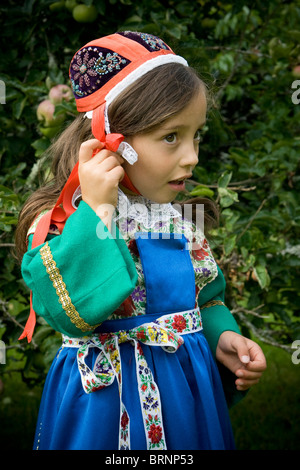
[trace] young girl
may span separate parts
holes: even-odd
[[[79,115],[52,147],[54,180],[33,195],[21,213],[17,236],[17,243],[22,257],[22,274],[32,293],[32,309],[22,337],[31,340],[35,322],[35,312],[44,317],[53,328],[62,333],[62,345],[48,373],[41,404],[34,446],[38,449],[141,449],[158,450],[233,449],[234,444],[226,400],[233,402],[258,380],[266,366],[263,353],[256,343],[241,336],[237,324],[224,304],[225,280],[215,261],[202,231],[171,204],[197,164],[201,129],[205,123],[207,106],[206,87],[182,57],[176,55],[161,39],[145,33],[121,32],[90,42],[75,54],[70,65],[70,77]],[[217,364],[228,371],[223,390]],[[230,380],[237,393],[225,396],[224,390],[230,389]]]

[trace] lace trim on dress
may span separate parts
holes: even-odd
[[[114,219],[115,222],[124,219],[132,219],[143,225],[147,229],[152,229],[158,227],[161,222],[167,222],[175,218],[181,217],[180,212],[170,203],[164,203],[162,204],[154,202],[142,196],[135,195],[126,196],[120,188],[118,194],[118,199],[117,214]]]

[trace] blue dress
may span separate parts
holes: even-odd
[[[143,450],[187,450],[234,449],[234,442],[227,405],[217,365],[203,332],[201,314],[198,304],[199,293],[208,284],[213,285],[218,275],[217,267],[203,234],[189,222],[180,217],[171,219],[171,225],[163,222],[150,228],[128,217],[118,220],[119,228],[135,263],[138,275],[137,286],[121,306],[88,337],[73,338],[63,335],[63,344],[57,353],[46,379],[38,419],[33,449],[91,450],[115,450],[120,449]]]

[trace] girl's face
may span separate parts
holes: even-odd
[[[192,172],[198,161],[198,155],[201,129],[205,123],[207,106],[204,92],[200,91],[196,97],[179,113],[166,121],[152,132],[133,136],[126,139],[138,154],[138,160],[133,166],[125,161],[123,166],[129,178],[138,191],[146,198],[158,203],[166,203],[174,200],[178,192],[183,190],[185,186],[185,179],[192,177]]]

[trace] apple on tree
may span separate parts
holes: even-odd
[[[292,71],[293,76],[297,78],[300,78],[300,65],[298,65],[294,67]]]
[[[55,110],[55,105],[48,99],[43,101],[39,105],[37,109],[37,119],[41,122],[42,126],[40,128],[41,133],[45,136],[51,138],[55,136],[60,129],[61,125],[65,118],[65,114],[61,114],[55,118],[53,117]]]
[[[79,4],[74,7],[72,12],[73,16],[73,17],[77,22],[84,23],[88,23],[93,22],[97,19],[98,13],[96,7],[93,5],[88,6],[84,4]]]
[[[49,98],[51,102],[55,105],[61,103],[63,100],[68,101],[73,97],[72,91],[70,87],[66,85],[62,84],[58,84],[50,89],[49,94]]]
[[[41,124],[40,129],[41,133],[45,136],[51,138],[57,134],[61,127],[62,122],[65,120],[66,115],[63,111],[54,117],[55,109],[56,105],[60,104],[64,101],[69,102],[73,97],[72,91],[70,87],[66,85],[62,84],[58,84],[51,88],[48,95],[48,99],[43,100],[38,106],[37,111],[37,117]]]

